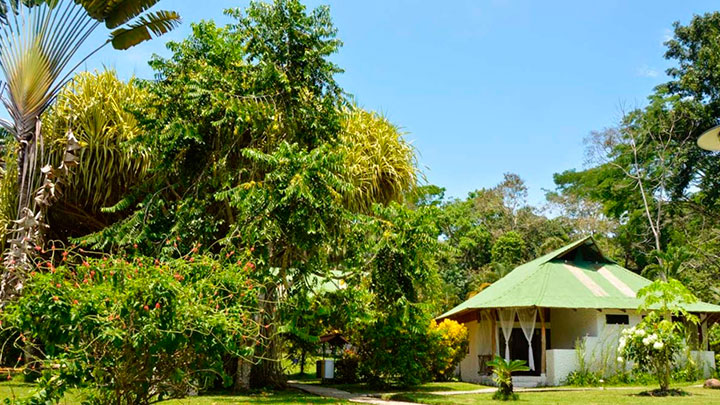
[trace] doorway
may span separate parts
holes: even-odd
[[[528,365],[528,342],[521,328],[513,328],[511,335],[509,345],[511,360],[524,360]],[[514,373],[513,375],[524,376],[541,376],[541,359],[542,355],[541,348],[541,329],[535,328],[532,339],[533,355],[535,366],[535,370]],[[498,330],[499,340],[499,352],[501,357],[505,358],[505,339],[502,332]],[[551,330],[546,328],[546,350],[550,349],[551,334]]]

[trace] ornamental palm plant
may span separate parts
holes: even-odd
[[[498,385],[498,389],[493,396],[493,399],[508,400],[510,399],[515,400],[517,399],[517,394],[515,394],[512,379],[512,373],[515,372],[529,371],[529,368],[524,360],[506,360],[501,357],[497,356],[491,361],[487,362],[487,365],[493,368],[494,380]]]
[[[27,229],[18,230],[24,226],[39,226],[42,222],[42,213],[37,211],[51,202],[42,196],[54,196],[56,183],[75,160],[64,161],[59,170],[46,165],[40,170],[44,147],[40,127],[40,116],[47,109],[74,69],[103,47],[110,44],[117,49],[125,49],[172,30],[179,22],[178,14],[171,11],[146,12],[160,0],[0,0],[0,64],[5,80],[0,88],[2,101],[9,113],[10,121],[0,119],[0,124],[17,140],[18,219],[15,223],[15,236],[10,242],[10,252],[5,255],[8,272],[27,265],[35,242],[31,239],[40,232]],[[81,47],[101,24],[111,30],[108,39],[85,56],[77,55]],[[6,296],[8,280],[6,273],[0,291],[0,300]],[[68,142],[69,152],[72,156],[78,145],[72,137]],[[40,184],[45,194],[33,195]]]

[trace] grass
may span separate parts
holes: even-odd
[[[210,405],[233,404],[288,404],[292,405],[309,404],[349,404],[349,402],[336,399],[324,398],[312,395],[288,390],[290,391],[269,392],[259,393],[261,394],[234,396],[236,395],[202,396],[160,402],[163,405]]]
[[[349,402],[333,399],[319,397],[292,390],[287,391],[269,392],[264,392],[248,395],[211,395],[185,398],[166,401],[161,402],[162,405],[205,405],[246,404],[287,404],[291,405],[312,404],[349,404]],[[10,381],[0,383],[0,401],[6,398],[22,398],[28,396],[31,392],[34,386],[31,384],[20,382]],[[76,404],[80,402],[78,394],[69,394],[60,404]]]
[[[548,405],[573,404],[593,405],[652,404],[680,404],[701,404],[705,405],[720,404],[720,390],[713,390],[690,387],[684,389],[692,395],[681,397],[645,397],[637,395],[642,391],[654,389],[654,387],[635,389],[628,388],[585,391],[575,391],[565,390],[542,392],[520,392],[518,401],[508,402],[508,404]],[[500,404],[504,402],[492,401],[492,393],[484,394],[442,396],[417,392],[382,396],[386,399],[399,400],[411,402],[418,402],[431,405],[453,405]]]
[[[324,384],[326,386],[354,393],[362,394],[371,393],[387,393],[410,392],[426,392],[449,391],[470,391],[489,387],[465,382],[432,382],[412,387],[391,387],[382,389],[359,383],[355,384]],[[314,383],[319,383],[318,379],[311,382]],[[309,383],[309,381],[303,381],[303,383]]]

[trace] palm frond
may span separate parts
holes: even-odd
[[[368,112],[357,107],[344,111],[343,130],[340,137],[339,148],[345,157],[345,165],[347,169],[347,181],[354,186],[344,197],[347,208],[361,212],[368,212],[374,203],[386,204],[392,201],[399,201],[416,185],[418,174],[414,149],[403,137],[402,132],[385,118],[373,112]]]
[[[177,26],[180,22],[180,17],[175,11],[158,11],[146,15],[139,18],[137,22],[129,24],[127,28],[119,28],[111,33],[111,41],[114,48],[124,50],[143,42],[152,39],[151,33],[157,36],[163,35]]]
[[[114,29],[138,16],[149,9],[156,4],[160,0],[114,0],[116,1],[107,2],[108,4],[104,11],[106,16],[105,21],[106,27],[109,29]]]

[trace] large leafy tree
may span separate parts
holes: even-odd
[[[158,80],[141,86],[149,93],[148,104],[138,116],[143,130],[136,140],[152,150],[155,164],[121,201],[103,211],[123,216],[121,220],[81,240],[101,250],[136,249],[149,254],[171,256],[194,249],[252,249],[258,257],[252,274],[267,287],[262,302],[265,344],[256,348],[261,363],[252,366],[252,382],[256,385],[280,385],[284,382],[279,365],[280,349],[279,335],[303,324],[291,307],[313,291],[310,280],[327,277],[330,267],[350,267],[340,262],[358,250],[344,231],[365,221],[352,219],[360,212],[370,212],[371,204],[400,200],[416,181],[413,152],[394,126],[378,115],[347,106],[346,100],[334,77],[341,70],[328,59],[340,47],[326,7],[308,11],[297,1],[279,0],[271,4],[253,2],[246,11],[228,10],[237,22],[222,28],[208,21],[194,25],[190,39],[168,45],[173,54],[169,59],[156,58],[150,63],[158,73]]]
[[[716,154],[698,148],[694,142],[702,132],[716,124],[720,112],[719,85],[717,71],[720,49],[715,39],[720,31],[720,13],[715,12],[693,17],[688,25],[674,24],[674,37],[666,42],[667,50],[665,57],[676,64],[667,71],[670,80],[656,88],[649,98],[646,106],[627,112],[619,124],[606,130],[594,132],[589,137],[590,165],[582,171],[570,170],[555,176],[558,191],[550,197],[567,201],[584,201],[587,206],[600,203],[602,215],[618,224],[611,235],[614,246],[609,249],[614,256],[638,272],[646,268],[646,274],[660,276],[669,273],[682,278],[702,299],[717,299],[708,280],[717,278],[720,264],[714,252],[717,247],[719,186],[720,172]]]
[[[432,187],[423,189],[426,193],[416,198],[421,204],[439,206],[435,219],[443,237],[436,255],[440,265],[440,274],[444,282],[442,305],[449,308],[506,274],[519,264],[564,244],[572,237],[576,227],[569,221],[563,218],[547,218],[540,209],[527,204],[527,189],[522,179],[517,174],[507,173],[496,187],[472,191],[466,199],[457,199],[440,203],[433,195],[439,195]]]

